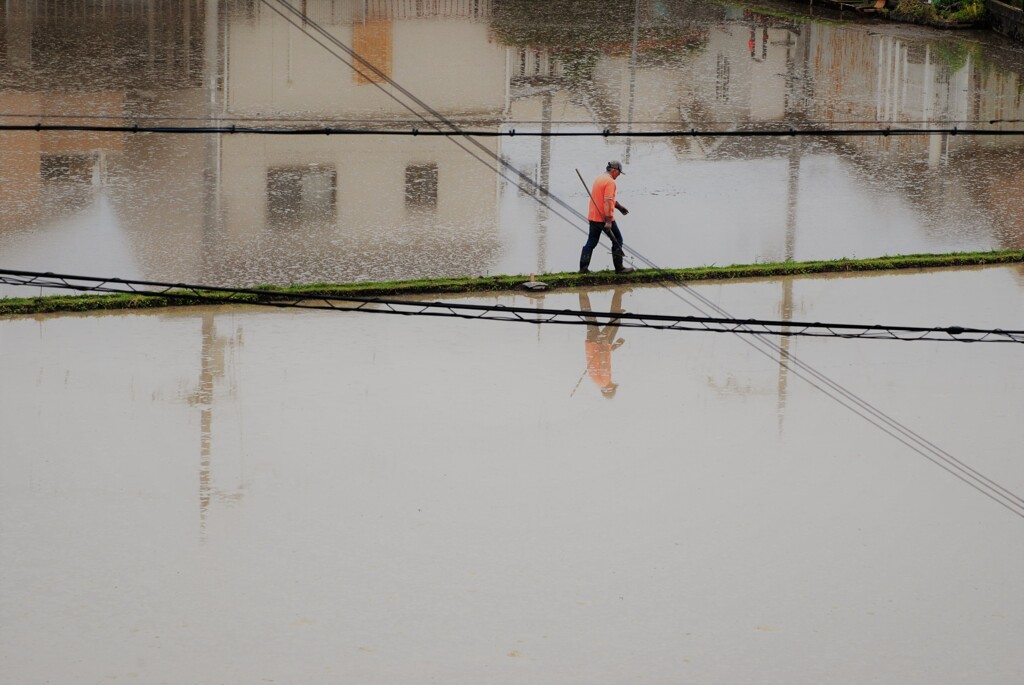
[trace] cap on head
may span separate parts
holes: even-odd
[[[621,162],[617,161],[611,161],[607,163],[606,171],[617,170],[624,175],[624,173]]]

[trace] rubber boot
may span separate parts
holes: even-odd
[[[628,274],[634,271],[633,267],[624,266],[623,262],[624,256],[623,250],[621,245],[613,245],[612,253],[614,269],[619,274]]]
[[[588,250],[585,246],[581,253],[579,273],[584,274],[589,273],[589,266],[591,259],[592,254],[592,250]]]

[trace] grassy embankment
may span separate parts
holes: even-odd
[[[171,297],[133,294],[104,294],[61,295],[26,298],[0,298],[0,317],[59,312],[138,309],[206,304],[228,297],[235,303],[259,303],[293,295],[310,295],[363,297],[481,293],[518,290],[528,278],[522,274],[470,278],[447,278],[384,282],[366,282],[257,287],[260,293],[237,294],[213,290],[197,295],[180,292]],[[625,276],[609,271],[599,271],[584,275],[568,272],[536,275],[536,279],[544,282],[552,289],[620,283],[694,282],[746,278],[770,278],[830,273],[875,272],[905,269],[942,268],[1001,264],[1024,263],[1024,249],[986,252],[887,256],[867,259],[842,259],[826,261],[766,263],[746,265],[714,266],[667,270],[644,269]]]
[[[902,21],[920,23],[932,26],[943,27],[974,26],[985,18],[985,12],[984,0],[900,0],[889,16],[898,21]]]
[[[823,5],[841,10],[846,9],[865,10],[875,16],[880,16],[899,22],[922,24],[942,28],[956,28],[976,26],[986,19],[984,0],[898,0],[886,3],[886,7],[876,8],[873,0],[823,0]],[[799,21],[805,21],[810,19],[816,23],[822,23],[822,17],[809,17],[804,14],[789,13],[777,8],[763,7],[754,0],[742,3],[760,14],[779,17]],[[1011,6],[1021,7],[1024,0],[1001,0]]]

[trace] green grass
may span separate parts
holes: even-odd
[[[891,18],[901,21],[908,21],[938,26],[972,25],[982,20],[985,14],[984,0],[936,0],[930,3],[923,0],[899,0],[897,6],[890,14]]]
[[[135,310],[174,306],[210,304],[212,299],[230,297],[235,303],[257,303],[294,295],[352,296],[359,297],[466,294],[519,290],[528,277],[523,275],[503,275],[473,278],[446,278],[380,282],[326,283],[292,286],[258,286],[259,293],[236,295],[215,291],[204,292],[202,297],[181,292],[173,297],[126,294],[99,295],[95,294],[46,296],[27,298],[0,298],[0,315],[5,317],[62,312],[76,312],[102,310]],[[747,265],[713,266],[668,270],[642,269],[628,275],[619,275],[612,271],[600,271],[587,274],[568,272],[535,275],[536,280],[544,281],[551,289],[626,283],[690,283],[731,279],[770,278],[831,273],[880,272],[904,269],[943,268],[1001,264],[1024,263],[1024,250],[939,254],[898,255],[866,259],[841,259],[825,261],[764,263]]]

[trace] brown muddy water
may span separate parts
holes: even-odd
[[[774,348],[739,336],[245,308],[197,308],[135,314],[71,315],[0,320],[0,682],[9,683],[812,683],[1020,683],[1024,678],[1024,519],[1015,507],[1024,492],[1020,431],[1024,361],[1019,345],[784,339]],[[626,245],[664,267],[1024,247],[1024,137],[963,136],[763,138],[493,137],[259,136],[0,131],[0,268],[231,285],[560,271],[576,268],[588,199],[580,183],[619,158]],[[804,128],[820,131],[887,126],[1021,128],[1024,50],[984,32],[951,33],[870,21],[777,17],[739,5],[648,0],[614,3],[508,0],[306,0],[307,20],[288,24],[281,1],[0,2],[0,124],[330,125],[403,131],[438,116],[474,130],[571,132]],[[736,317],[1022,329],[1024,274],[1007,268],[695,285]],[[471,302],[694,314],[676,290],[648,287],[475,298]],[[358,73],[314,41],[317,28],[377,66],[381,74]],[[9,287],[0,296],[37,295]]]
[[[0,268],[222,285],[395,279],[418,277],[562,271],[577,265],[588,200],[575,170],[589,181],[613,158],[624,162],[619,199],[633,211],[621,224],[629,247],[664,267],[1024,247],[1024,137],[961,136],[764,138],[458,138],[343,136],[308,137],[0,131]],[[818,131],[885,127],[1024,129],[1024,49],[989,33],[936,31],[844,16],[776,16],[742,5],[648,0],[611,3],[511,0],[307,0],[305,21],[287,22],[282,2],[128,2],[11,0],[0,5],[0,124],[123,124],[195,126],[320,126],[404,130],[441,118],[483,132],[720,131],[793,127]],[[354,70],[345,48],[374,64],[380,74]]]
[[[794,375],[790,364],[735,335],[520,324],[367,314],[223,307],[126,314],[44,316],[0,321],[0,658],[5,683],[396,683],[1020,683],[1024,613],[1024,517],[990,497],[997,487],[1019,498],[1024,492],[1020,429],[1024,359],[1020,345],[893,342],[795,338],[782,343],[785,352],[987,479],[974,486]],[[792,279],[693,286],[735,316],[898,324],[1019,328],[1024,277],[1019,266],[864,277]],[[646,287],[466,299],[478,303],[688,313],[674,290]]]

